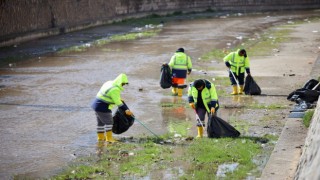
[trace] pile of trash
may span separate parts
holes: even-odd
[[[305,83],[305,84],[302,88],[298,89],[297,89],[288,95],[287,100],[295,102],[297,104],[295,108],[301,111],[306,111],[307,109],[311,109],[315,107],[319,97],[320,93],[320,82],[314,79],[312,79]]]

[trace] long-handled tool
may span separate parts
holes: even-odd
[[[194,109],[196,116],[197,121],[200,123],[204,131],[204,126],[199,117],[195,109]]]
[[[236,79],[234,74],[230,68],[229,70],[233,77],[236,82],[237,86],[237,90],[238,92],[236,93],[239,93],[240,87],[238,80]]]
[[[136,118],[134,119],[138,122],[150,132],[159,139],[161,138],[152,131],[145,125],[140,121]]]

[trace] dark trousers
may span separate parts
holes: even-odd
[[[233,72],[234,75],[237,80],[238,80],[239,84],[240,85],[244,85],[244,81],[245,73],[239,73],[237,76],[236,73]],[[229,76],[231,83],[231,85],[237,85],[236,81],[231,73],[232,72],[229,72]]]
[[[198,119],[197,121],[197,124],[195,124],[199,127],[203,127],[201,126],[205,127],[205,116],[207,113],[208,119],[210,115],[205,108],[196,108],[197,115],[199,116],[200,121],[200,123]],[[219,108],[218,106],[216,109],[216,112],[214,114],[216,115]]]

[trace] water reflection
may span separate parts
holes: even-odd
[[[192,122],[190,121],[191,119],[188,114],[187,101],[181,97],[173,97],[171,98],[165,99],[161,99],[161,114],[163,118],[163,122],[168,129],[169,132],[172,133],[176,136],[187,136],[189,131],[192,126]]]

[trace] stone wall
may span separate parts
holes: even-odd
[[[296,180],[304,179],[306,180],[310,179],[319,180],[320,178],[320,101],[318,101],[317,107],[313,117],[312,122],[309,129],[308,134],[302,155],[299,164],[295,177]]]
[[[116,20],[120,20],[126,18],[139,17],[154,13],[160,14],[171,13],[177,11],[187,12],[190,11],[203,11],[209,9],[220,11],[221,10],[232,10],[241,12],[246,11],[286,10],[299,9],[311,9],[320,8],[320,0],[240,0],[151,0],[0,0],[0,47],[23,41],[30,39],[77,30],[93,26],[109,23]]]

